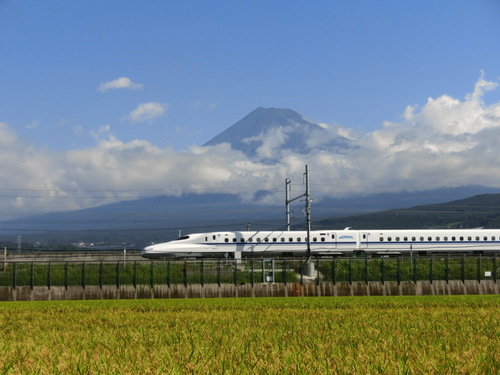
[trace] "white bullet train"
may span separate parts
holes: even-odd
[[[358,253],[375,256],[381,256],[449,254],[491,254],[500,253],[500,229],[463,229],[389,230],[354,230],[347,228],[343,230],[323,230],[310,232],[310,256],[348,256]],[[230,231],[190,234],[173,241],[151,245],[142,249],[141,256],[148,258],[224,258],[267,257],[302,257],[307,255],[307,231]]]

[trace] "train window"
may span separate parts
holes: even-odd
[[[379,238],[380,242],[383,242],[385,240],[383,239],[385,238],[381,237]]]
[[[317,238],[315,237],[313,237],[313,242],[317,242]]]
[[[444,241],[448,241],[448,237],[446,235],[444,238]]]
[[[404,241],[407,242],[408,241],[408,237],[404,237]]]
[[[400,241],[400,237],[396,237],[395,239],[398,243]]]
[[[332,239],[335,239],[335,235],[333,233],[331,236]]]
[[[242,238],[241,237],[240,242],[245,242],[245,240],[246,239]]]
[[[273,242],[277,242],[277,238],[273,238]]]
[[[470,235],[468,238],[468,241],[471,241],[472,239],[472,237]]]
[[[301,242],[301,238],[299,236],[297,239],[297,242]]]
[[[321,237],[321,242],[325,242],[325,238],[323,237]]]
[[[475,240],[478,241],[480,240],[480,237],[478,236],[476,236]]]
[[[233,237],[232,242],[237,242],[237,240],[238,239],[234,238]]]
[[[261,238],[257,238],[257,242],[261,242]]]
[[[289,239],[289,242],[293,242],[293,238],[291,236]]]
[[[460,238],[460,241],[464,241],[464,237],[462,235]]]
[[[420,237],[420,241],[424,241],[424,237]]]
[[[216,240],[216,236],[214,234],[213,236],[213,240]]]
[[[452,241],[456,241],[456,237],[453,236],[451,239]]]
[[[487,241],[487,236],[484,236],[483,240],[484,238],[484,241]]]
[[[413,242],[416,241],[416,237],[412,237],[412,240]]]
[[[253,240],[254,239],[250,238],[249,237],[248,242],[253,242]]]
[[[366,234],[364,234],[362,235],[363,239],[366,239]]]
[[[392,241],[392,237],[388,237],[388,240],[389,242]]]
[[[492,236],[492,241],[495,241],[495,236]]]
[[[436,241],[440,241],[440,237],[438,235],[436,238]]]
[[[265,240],[264,238],[265,242],[269,242],[269,238],[265,238]]]
[[[205,236],[205,242],[208,242],[208,238],[209,237]]]
[[[281,242],[285,242],[285,238],[283,236],[281,239]]]
[[[429,236],[428,239],[428,241],[432,241],[432,237]]]
[[[225,241],[226,243],[230,241],[229,240],[228,238],[225,238]]]

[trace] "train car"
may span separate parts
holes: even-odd
[[[370,256],[425,255],[440,254],[491,254],[500,252],[500,229],[466,229],[378,230],[354,230],[347,228],[343,230],[323,230],[310,232],[310,241],[308,241],[306,231],[236,231],[201,233],[190,234],[173,241],[151,245],[142,249],[141,256],[148,258],[226,258],[265,257],[302,257],[308,255],[308,242],[311,256],[351,256],[355,254],[364,254]]]

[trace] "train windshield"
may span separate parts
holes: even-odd
[[[183,236],[179,238],[175,241],[185,240],[191,238],[188,236]]]

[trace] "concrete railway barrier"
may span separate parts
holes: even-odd
[[[125,285],[118,287],[113,285],[93,286],[54,286],[50,287],[40,286],[0,287],[0,301],[41,301],[76,300],[132,299],[204,298],[273,297],[322,296],[389,296],[418,295],[470,295],[499,294],[498,283],[492,280],[472,280],[458,281],[405,281],[399,282],[393,281],[381,282],[377,281],[361,282],[339,282],[334,284],[330,282],[310,283],[279,283],[245,284],[240,285],[228,284],[182,285],[184,284],[166,285]]]

